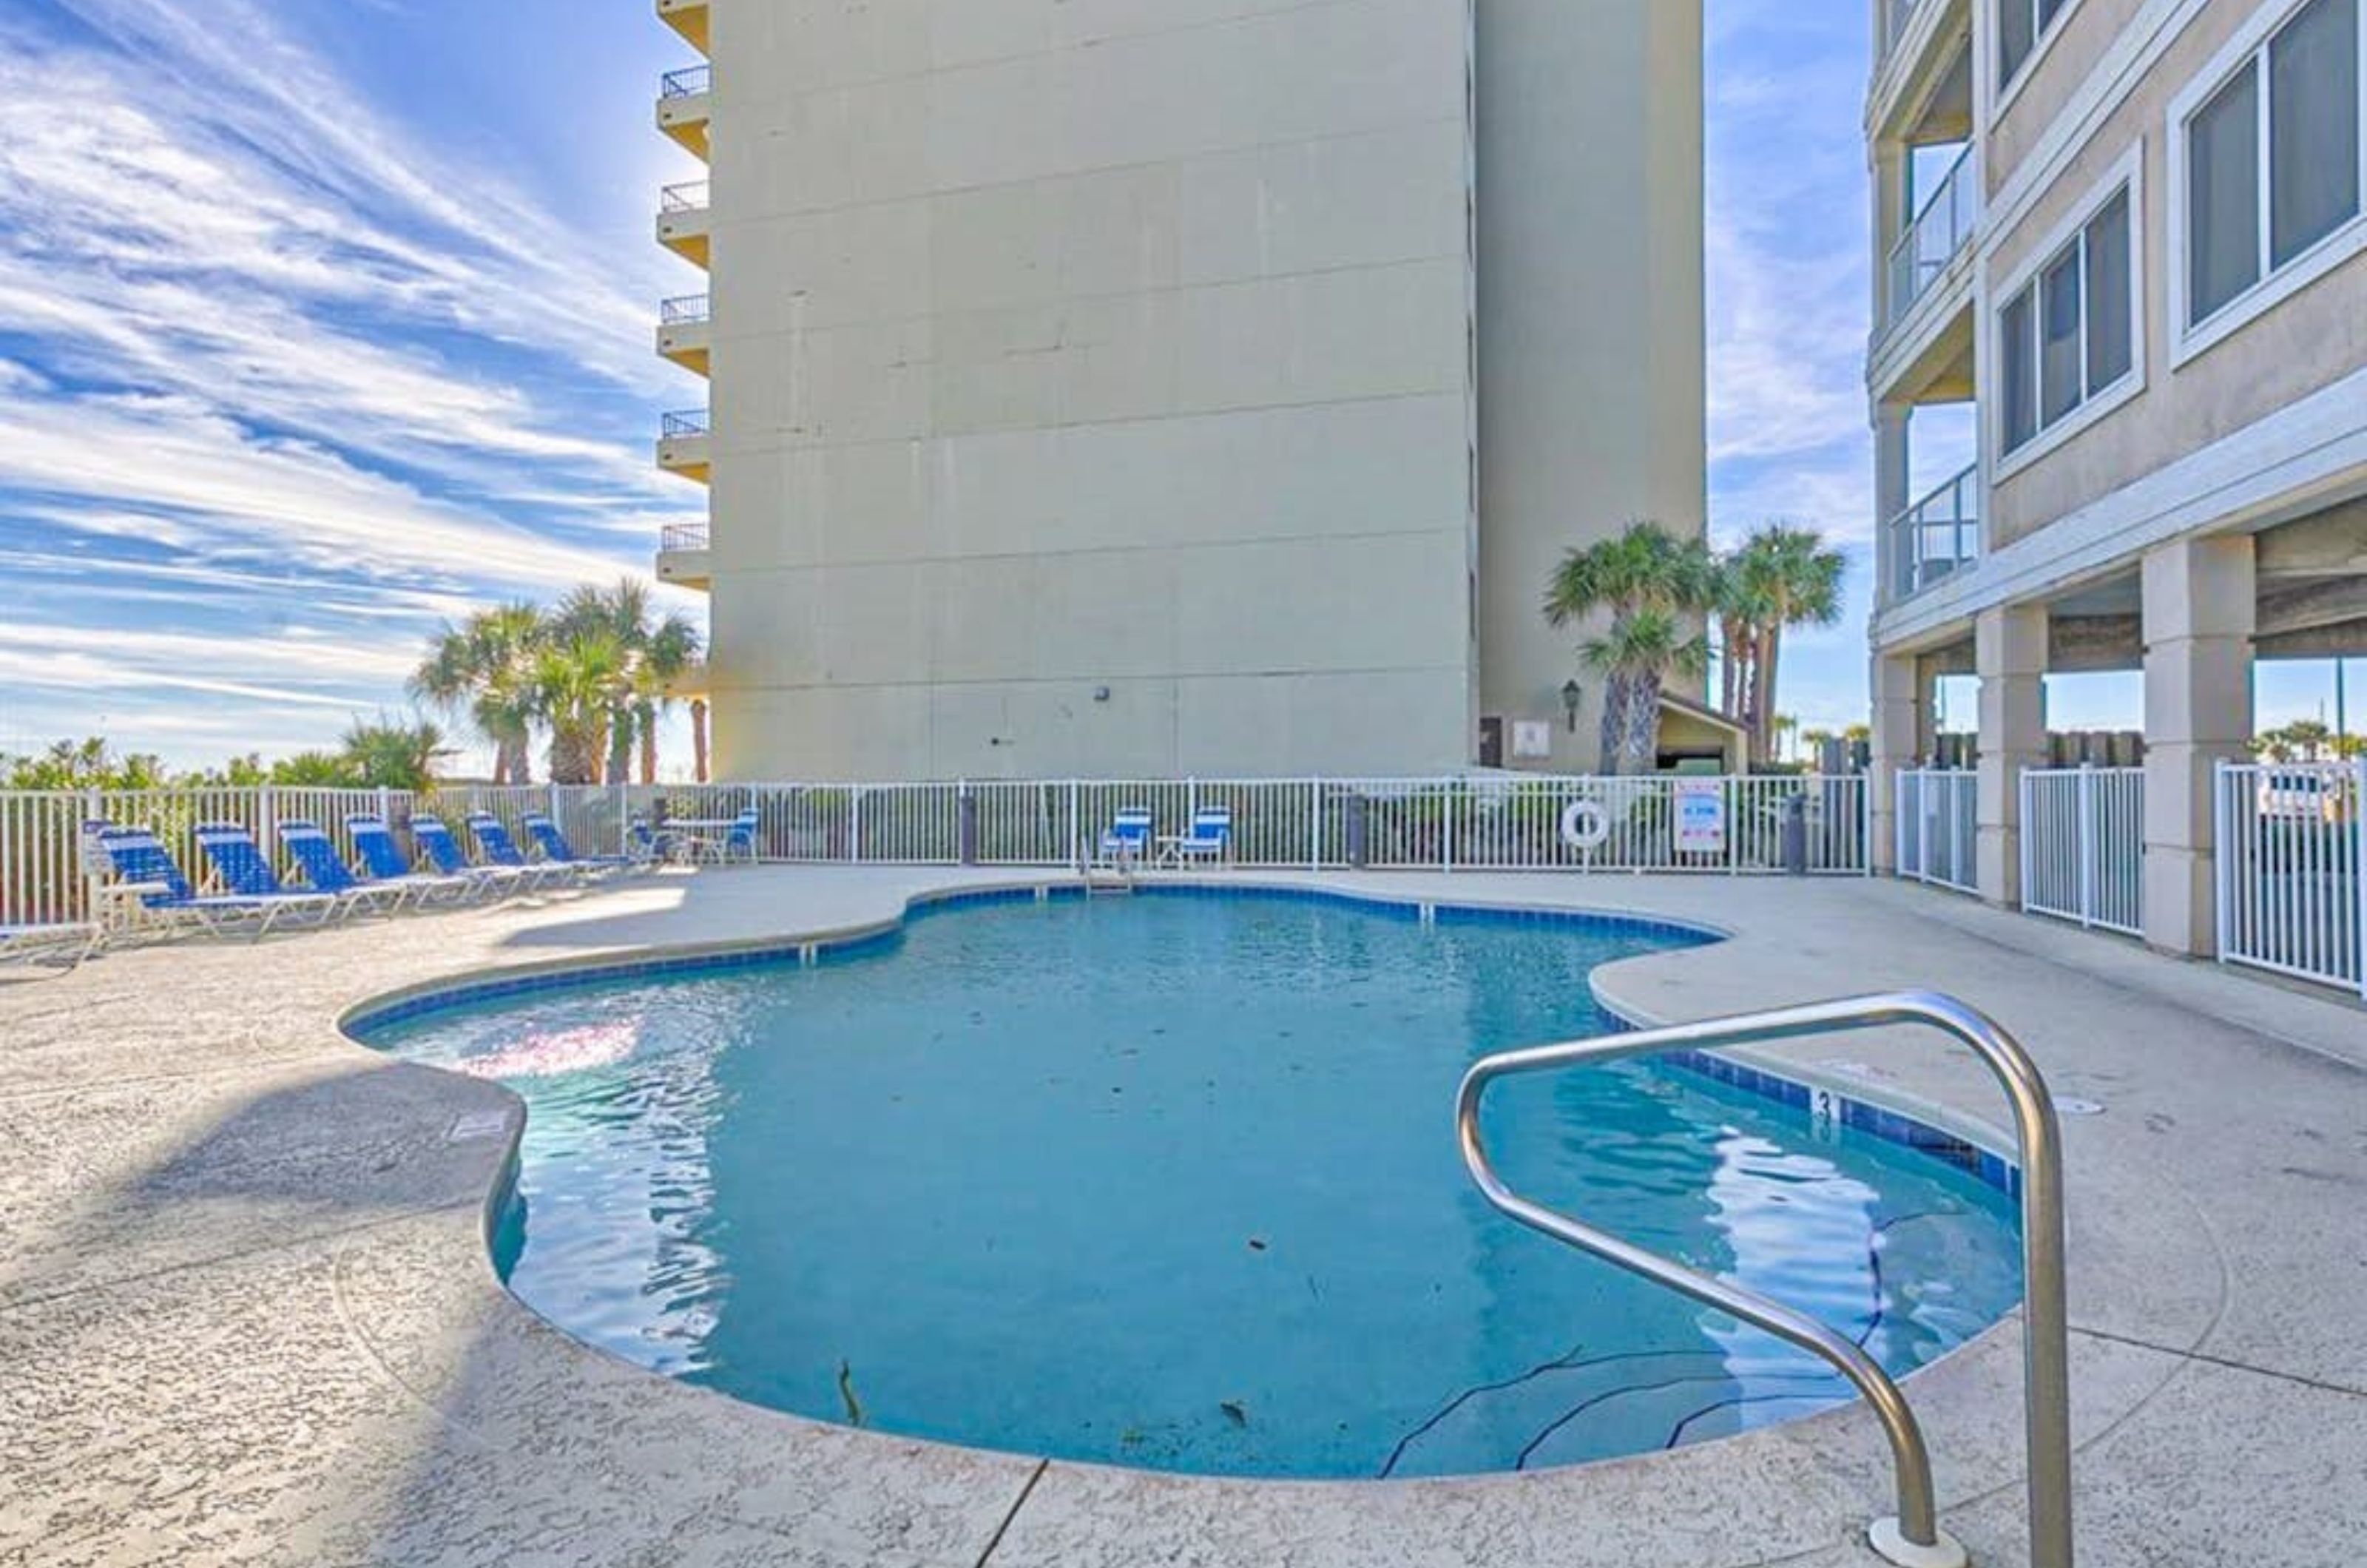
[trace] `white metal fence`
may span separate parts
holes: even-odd
[[[1085,781],[572,786],[447,786],[431,795],[283,789],[209,789],[125,794],[0,792],[0,923],[79,919],[89,906],[80,836],[90,819],[153,826],[193,878],[205,878],[192,832],[199,822],[243,822],[277,856],[277,824],[301,818],[328,828],[350,859],[344,818],[356,812],[384,814],[400,828],[417,811],[433,811],[457,824],[472,810],[498,816],[523,842],[526,813],[550,813],[581,853],[613,852],[624,847],[631,821],[719,823],[753,809],[759,859],[786,863],[958,864],[1046,867],[1074,864],[1125,807],[1149,808],[1159,835],[1181,835],[1202,807],[1229,807],[1233,836],[1229,863],[1246,869],[1396,869],[1762,874],[1864,874],[1866,793],[1863,777],[1628,778],[1497,776],[1479,778]]]
[[[2022,908],[2029,912],[2132,935],[2142,935],[2145,776],[2143,768],[2090,768],[2024,771],[2021,782],[2021,858]]]
[[[2222,961],[2367,991],[2367,830],[2361,808],[2367,806],[2367,760],[2348,764],[2222,763],[2216,776],[2217,845],[2217,945]]]
[[[1897,774],[1895,847],[1899,877],[1968,893],[1977,893],[1977,774],[1972,771],[1909,770]]]

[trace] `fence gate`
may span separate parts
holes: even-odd
[[[2217,945],[2221,961],[2367,992],[2367,829],[2361,810],[2367,804],[2367,759],[2347,763],[2222,763],[2215,778],[2217,822]]]
[[[2025,770],[2021,782],[2022,908],[2028,912],[2131,935],[2142,935],[2145,776],[2143,768]]]

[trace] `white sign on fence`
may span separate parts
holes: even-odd
[[[1681,780],[1674,784],[1675,847],[1680,853],[1723,854],[1727,847],[1727,821],[1725,784],[1721,779]]]

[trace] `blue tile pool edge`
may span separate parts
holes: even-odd
[[[1083,884],[1038,881],[929,891],[909,897],[900,915],[877,923],[804,936],[559,964],[473,979],[459,977],[364,1001],[337,1019],[339,1031],[367,1048],[367,1032],[486,1001],[618,980],[679,976],[840,962],[893,949],[913,923],[934,915],[992,905],[1085,898]],[[2015,1159],[1903,1109],[1716,1052],[1682,1049],[1655,1055],[1651,1062],[1801,1111],[1815,1124],[1842,1127],[1955,1167],[2018,1202],[2022,1175]],[[1135,886],[1129,896],[1316,903],[1355,908],[1396,919],[1450,927],[1501,925],[1571,929],[1657,938],[1696,948],[1727,940],[1727,933],[1703,924],[1613,911],[1467,903],[1284,884],[1239,884],[1182,881]],[[1596,988],[1593,999],[1617,1028],[1648,1028]]]

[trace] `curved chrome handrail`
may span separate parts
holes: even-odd
[[[1939,1529],[1929,1454],[1919,1423],[1897,1383],[1862,1348],[1816,1320],[1745,1289],[1704,1274],[1519,1196],[1498,1176],[1480,1138],[1478,1111],[1488,1086],[1501,1078],[1685,1049],[1735,1045],[1907,1024],[1937,1028],[1973,1048],[1998,1078],[2011,1102],[2020,1149],[2023,1247],[2026,1451],[2033,1568],[2070,1568],[2073,1562],[2065,1253],[2059,1125],[2047,1085],[2025,1050],[1998,1023],[1960,1001],[1932,992],[1906,992],[1820,1003],[1490,1055],[1469,1068],[1457,1097],[1457,1135],[1469,1175],[1492,1206],[1525,1225],[1724,1312],[1820,1357],[1848,1379],[1874,1409],[1889,1440],[1897,1473],[1897,1517],[1874,1523],[1869,1537],[1877,1552],[1909,1568],[1939,1568],[1965,1562],[1962,1548]]]

